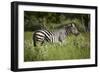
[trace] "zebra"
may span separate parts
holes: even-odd
[[[58,42],[63,42],[66,37],[69,33],[73,33],[74,35],[78,35],[79,33],[79,32],[74,23],[71,23],[66,25],[62,27],[59,27],[61,28],[54,30],[56,31],[51,32],[45,29],[36,30],[33,34],[33,38],[34,46],[37,46],[37,42],[40,42],[41,45],[45,42],[57,43]]]

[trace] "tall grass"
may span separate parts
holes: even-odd
[[[71,59],[69,60],[74,59],[85,59],[90,58],[90,38],[89,33],[82,33],[77,36],[71,35],[70,35],[67,37],[66,38],[64,43],[44,43],[44,45],[36,47],[34,47],[32,39],[32,32],[25,32],[24,35],[25,33],[24,37],[25,35],[24,40],[24,61],[38,61],[53,60],[67,60]]]

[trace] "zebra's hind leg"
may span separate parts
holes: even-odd
[[[42,41],[41,43],[41,47],[43,45],[44,41]]]
[[[38,47],[42,46],[44,42],[42,41],[36,41],[35,43],[34,41],[34,46],[37,47]]]

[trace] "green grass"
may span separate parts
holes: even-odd
[[[82,33],[77,36],[71,35],[70,35],[66,38],[64,43],[45,43],[44,45],[36,47],[34,47],[32,39],[32,32],[25,32],[24,35],[24,61],[38,61],[53,60],[64,60],[79,59],[85,59],[90,58],[90,38],[89,33]]]

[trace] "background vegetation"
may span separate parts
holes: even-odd
[[[43,29],[44,28],[50,30],[52,30],[61,25],[62,25],[62,26],[67,24],[71,22],[77,23],[76,24],[77,28],[78,26],[79,31],[84,31],[82,32],[89,31],[90,31],[90,15],[88,14],[82,14],[68,13],[57,13],[43,12],[35,12],[25,11],[24,14],[24,18],[25,26],[24,24],[25,28],[25,31],[33,31],[39,29]]]
[[[83,14],[67,13],[58,13],[42,12],[35,12],[25,11],[24,14],[24,61],[35,61],[52,60],[60,60],[77,59],[85,59],[90,58],[90,15],[88,14]],[[55,29],[60,26],[63,26],[69,23],[72,23],[70,22],[74,22],[80,33],[77,37],[71,34],[67,36],[64,43],[46,43],[42,46],[34,47],[32,37],[32,32],[33,34],[35,30],[42,29],[49,29],[47,30],[51,31]]]

